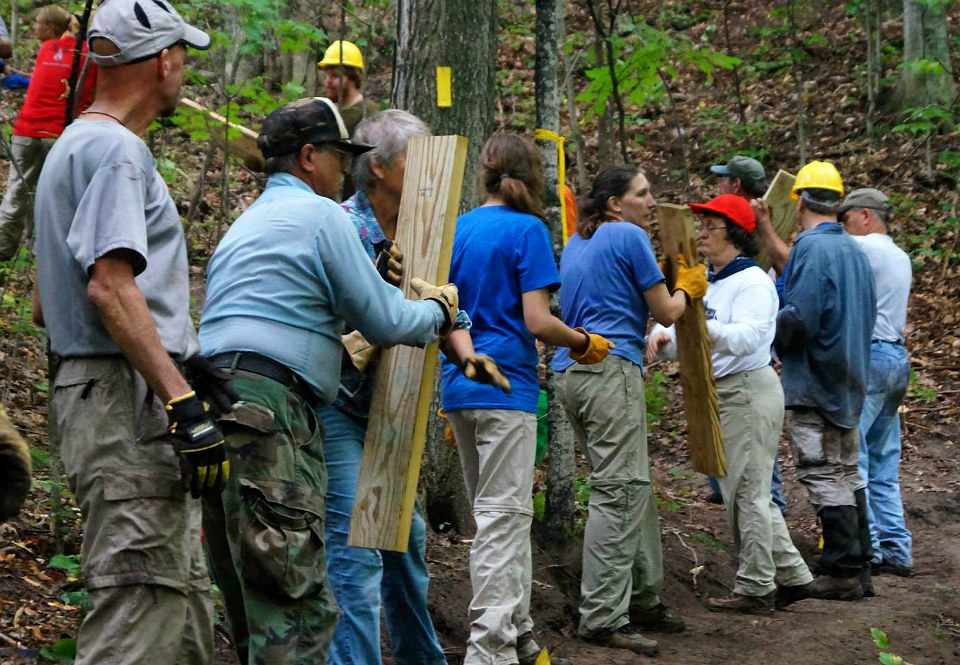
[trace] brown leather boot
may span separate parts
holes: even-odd
[[[749,596],[733,593],[723,598],[711,598],[707,600],[707,606],[710,611],[719,612],[725,611],[756,615],[771,615],[774,611],[774,600],[775,592],[771,592],[763,596]]]
[[[821,575],[805,585],[783,586],[777,588],[775,598],[775,608],[781,609],[795,602],[806,599],[840,600],[849,601],[860,599],[863,595],[863,590],[857,577],[844,578]]]
[[[670,633],[679,633],[685,631],[685,622],[683,618],[672,613],[662,602],[652,608],[644,610],[629,609],[629,621],[639,630],[651,632]]]
[[[615,648],[629,650],[637,654],[652,656],[658,654],[658,643],[654,640],[643,637],[632,624],[626,624],[617,629],[605,631],[598,634],[583,637],[585,642],[608,648]]]

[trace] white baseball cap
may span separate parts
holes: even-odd
[[[172,5],[166,0],[108,0],[102,4],[94,16],[87,38],[89,46],[94,38],[103,38],[114,44],[120,52],[109,55],[97,55],[90,47],[90,56],[98,66],[110,66],[135,63],[156,57],[163,50],[180,43],[199,50],[210,48],[211,40],[207,33],[186,23]]]

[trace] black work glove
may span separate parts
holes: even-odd
[[[196,354],[187,359],[184,364],[186,369],[186,378],[197,394],[200,400],[207,402],[219,414],[228,413],[232,411],[234,403],[240,400],[240,396],[232,386],[230,374],[224,370],[214,367],[206,357],[200,354]]]
[[[399,287],[403,273],[403,262],[404,256],[395,242],[388,240],[384,240],[375,244],[374,248],[377,253],[375,265],[378,272],[384,280],[393,285]]]
[[[223,435],[208,414],[207,405],[198,398],[195,392],[191,392],[172,400],[166,404],[169,422],[169,432],[175,439],[174,449],[180,460],[184,489],[189,490],[194,498],[198,498],[202,495],[214,499],[223,489],[229,476],[229,462],[226,458]]]

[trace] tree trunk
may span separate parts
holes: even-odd
[[[956,85],[952,76],[953,70],[950,59],[944,3],[921,0],[904,0],[904,65],[900,79],[899,94],[894,96],[900,109],[917,108],[933,104],[950,105],[956,93]],[[919,60],[941,65],[943,69],[939,73],[917,65]]]
[[[479,157],[482,146],[494,128],[495,79],[497,48],[497,8],[495,2],[479,2],[475,0],[399,0],[397,7],[396,49],[392,86],[392,106],[409,111],[424,120],[436,135],[461,134],[470,139],[460,209],[465,211],[479,204]],[[443,437],[444,422],[435,416],[439,401],[435,399],[428,427],[423,471],[424,508],[432,525],[448,522],[461,533],[468,533],[473,527],[457,452],[445,443]],[[452,107],[437,107],[437,67],[451,67]]]
[[[461,205],[462,212],[474,207],[480,202],[478,175],[479,156],[482,146],[494,128],[495,75],[497,63],[497,7],[495,2],[479,2],[475,0],[399,0],[398,5],[396,40],[396,62],[393,75],[392,102],[394,107],[407,110],[423,119],[436,135],[453,134],[465,135],[470,140]],[[452,107],[437,107],[436,67],[450,67],[452,71]],[[436,38],[426,40],[425,35],[432,35]]]
[[[546,504],[544,525],[553,541],[561,540],[573,523],[574,501],[573,483],[575,468],[573,436],[557,394],[558,375],[551,370],[553,349],[548,348],[546,354],[546,390],[549,404],[547,418],[549,434]],[[559,113],[560,97],[558,69],[562,13],[561,0],[536,0],[536,33],[535,88],[537,127],[559,133]],[[559,197],[558,144],[552,140],[540,140],[539,145],[543,157],[546,211],[557,260],[562,250],[563,226]],[[550,300],[555,314],[560,314],[557,297],[555,293]]]

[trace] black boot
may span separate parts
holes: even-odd
[[[820,509],[818,513],[822,528],[824,544],[819,564],[820,570],[826,576],[842,578],[858,577],[863,564],[860,539],[858,513],[856,506],[828,506]]]
[[[874,590],[871,573],[872,545],[867,507],[866,489],[860,489],[854,493],[857,506],[858,530],[861,554],[861,567],[859,577],[864,597],[872,597],[876,595]]]

